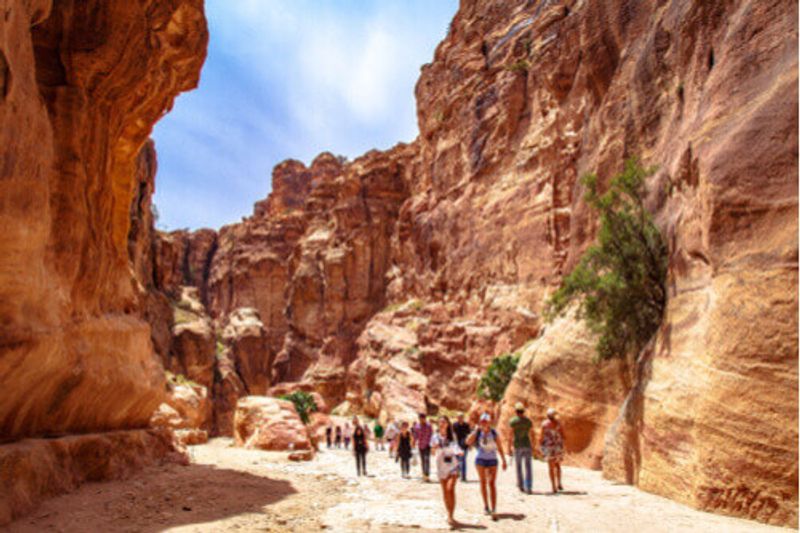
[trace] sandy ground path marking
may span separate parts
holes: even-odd
[[[23,533],[48,531],[69,532],[237,532],[264,531],[399,532],[448,530],[438,483],[423,483],[419,477],[419,466],[412,468],[413,480],[400,479],[399,466],[383,452],[371,451],[368,458],[369,477],[356,478],[353,456],[344,450],[322,451],[312,463],[289,463],[283,454],[232,448],[230,439],[216,439],[205,445],[191,447],[193,464],[187,467],[173,465],[150,468],[125,481],[86,484],[74,493],[48,500],[34,513],[10,525],[7,531]],[[536,531],[551,533],[590,532],[751,532],[788,531],[753,522],[700,512],[666,499],[603,480],[598,472],[564,467],[565,494],[549,495],[546,465],[534,461],[534,495],[525,495],[516,490],[513,466],[499,474],[497,522],[482,514],[483,507],[472,464],[468,482],[458,484],[456,516],[465,531],[479,530],[517,533]]]

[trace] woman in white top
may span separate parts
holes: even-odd
[[[448,524],[452,526],[456,524],[453,516],[456,502],[455,495],[455,487],[459,476],[460,468],[458,458],[463,452],[454,436],[450,420],[446,417],[440,417],[438,424],[438,429],[431,439],[431,446],[436,458],[437,473],[442,489],[445,506],[448,513]]]
[[[344,439],[345,449],[349,449],[349,445],[353,434],[353,429],[350,425],[349,423],[345,423],[343,435]]]
[[[502,462],[503,471],[507,468],[504,450],[495,429],[491,427],[491,414],[484,413],[480,416],[478,428],[466,439],[466,444],[470,446],[475,445],[477,449],[475,465],[479,475],[481,486],[481,491],[486,513],[496,520],[496,502],[497,498],[496,481],[498,466],[498,453]]]
[[[399,427],[393,419],[388,426],[385,433],[385,437],[389,447],[389,457],[392,458],[397,445],[396,440],[399,433]]]

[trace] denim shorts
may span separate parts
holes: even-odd
[[[496,459],[476,458],[475,462],[476,466],[487,467],[497,467],[498,465],[498,460]]]

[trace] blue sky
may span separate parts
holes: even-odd
[[[206,0],[206,10],[210,32],[209,50],[198,90],[180,95],[173,109],[154,129],[159,164],[154,201],[160,213],[159,227],[166,229],[216,227],[238,221],[252,212],[252,203],[265,197],[270,189],[272,166],[289,157],[309,163],[319,152],[327,151],[353,158],[372,148],[386,149],[401,141],[412,141],[418,132],[413,91],[421,65],[431,61],[435,47],[444,36],[459,2],[452,0]]]

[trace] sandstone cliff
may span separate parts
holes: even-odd
[[[5,438],[145,426],[163,391],[163,372],[153,355],[148,324],[139,318],[139,293],[129,265],[128,237],[137,158],[155,121],[169,108],[176,93],[196,86],[207,38],[201,1],[183,0],[156,2],[142,0],[133,2],[14,1],[6,3],[0,52],[3,91],[0,103],[0,132],[3,149],[3,224],[6,228],[0,262],[0,316],[3,355],[0,361],[0,434]]]
[[[132,428],[146,428],[150,416],[165,394],[164,371],[152,348],[150,327],[143,317],[158,304],[143,269],[150,244],[149,200],[155,171],[153,146],[145,144],[153,124],[170,108],[176,94],[196,86],[208,36],[201,0],[138,0],[125,2],[57,0],[5,0],[0,21],[0,220],[4,228],[0,246],[0,431],[0,442],[30,437],[126,430],[47,441],[26,441],[1,447],[3,482],[0,524],[33,506],[39,498],[72,488],[85,480],[122,476],[138,465],[163,457],[171,448],[171,435]],[[105,457],[105,461],[73,461],[76,455]]]

